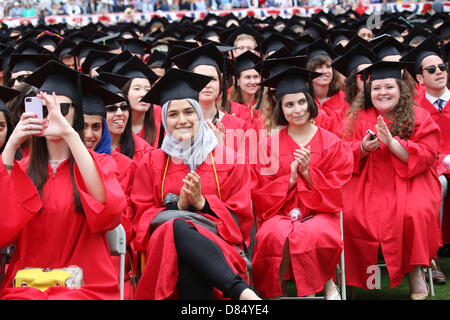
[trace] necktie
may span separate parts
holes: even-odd
[[[445,104],[445,100],[439,99],[437,99],[435,103],[440,113],[441,111],[442,113],[442,110]]]

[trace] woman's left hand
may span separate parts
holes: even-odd
[[[200,177],[195,171],[191,171],[183,180],[184,184],[182,189],[188,194],[189,202],[195,209],[199,210],[203,209],[206,201],[201,192],[201,184]]]
[[[294,156],[295,160],[299,163],[298,169],[298,173],[300,174],[304,174],[308,171],[311,154],[310,153],[310,146],[306,147],[308,148],[301,147],[300,149],[296,149],[294,152]]]
[[[375,127],[377,131],[377,135],[379,140],[380,141],[387,146],[389,146],[392,142],[393,138],[391,133],[388,127],[384,121],[382,116],[380,114],[377,119],[377,123]]]
[[[37,97],[41,98],[45,104],[48,111],[47,121],[48,127],[42,131],[42,136],[49,136],[64,137],[71,133],[73,129],[71,125],[63,115],[62,115],[58,99],[55,93],[51,95],[44,92],[37,93]]]

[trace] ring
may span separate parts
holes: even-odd
[[[28,129],[28,125],[24,125],[24,130],[27,131]]]

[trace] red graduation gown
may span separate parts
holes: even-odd
[[[136,292],[136,299],[172,299],[177,297],[178,266],[176,250],[173,239],[172,221],[163,224],[150,234],[150,224],[153,218],[161,211],[165,209],[162,204],[161,193],[162,180],[167,158],[166,154],[160,149],[156,149],[151,152],[151,156],[137,168],[131,198],[136,209],[136,216],[133,222],[133,227],[136,233],[133,246],[139,251],[146,251],[147,261]],[[244,239],[248,241],[253,223],[249,185],[250,181],[250,175],[248,166],[234,163],[226,164],[215,163],[219,182],[222,200],[219,199],[213,168],[209,157],[195,170],[201,177],[202,193],[217,217],[203,214],[217,224],[220,237],[200,226],[195,225],[199,232],[214,241],[222,250],[226,259],[235,272],[239,273],[245,279],[246,264],[235,246],[243,243]],[[167,171],[164,188],[164,196],[168,193],[178,194],[183,184],[182,179],[189,173],[189,168],[183,163],[171,159]],[[212,153],[223,152],[223,145],[218,145]],[[239,222],[238,226],[228,210],[234,212]],[[229,149],[225,152],[234,152]]]
[[[3,208],[0,223],[0,246],[16,243],[16,248],[1,288],[0,299],[119,299],[119,291],[117,274],[111,259],[105,233],[118,225],[126,203],[124,193],[116,177],[114,161],[109,157],[100,157],[94,152],[90,151],[106,190],[106,204],[99,203],[88,193],[76,164],[74,168],[74,174],[84,210],[84,214],[75,211],[72,194],[72,185],[69,160],[63,161],[53,176],[53,169],[48,165],[49,177],[43,188],[43,200],[26,172],[28,159],[19,162],[15,161],[10,177],[2,164],[0,168],[0,183],[1,187],[0,200]],[[82,267],[85,285],[78,289],[72,289],[64,287],[52,287],[43,292],[37,289],[29,287],[13,288],[13,279],[17,271],[26,267],[57,268],[67,267],[73,265]]]
[[[132,159],[135,163],[137,165],[144,159],[146,159],[151,149],[153,149],[145,140],[141,138],[137,135],[133,133],[133,136],[135,144],[135,151],[134,155]],[[114,150],[120,153],[120,145]]]
[[[254,110],[252,114],[251,110],[252,106],[256,103],[258,102],[254,100],[251,106],[249,108],[247,105],[238,103],[239,102],[230,101],[231,111],[232,115],[244,120],[246,123],[248,128],[253,127],[259,118],[260,112],[259,110]]]
[[[333,133],[318,127],[316,134],[308,144],[311,148],[310,172],[314,186],[310,186],[303,178],[299,177],[296,186],[288,190],[290,175],[290,165],[294,159],[293,152],[299,147],[289,135],[286,128],[269,138],[268,154],[274,160],[267,165],[259,164],[255,170],[259,177],[259,184],[252,193],[252,197],[255,213],[258,219],[258,226],[253,261],[253,272],[256,289],[265,297],[280,296],[279,268],[282,258],[282,252],[285,241],[289,240],[292,271],[296,283],[298,295],[302,296],[318,292],[335,272],[342,246],[339,218],[339,213],[343,207],[342,187],[351,177],[353,158],[351,149]],[[299,208],[303,215],[314,217],[302,223],[298,220],[292,222],[289,213],[293,208]],[[270,165],[274,168],[274,172],[265,171]],[[279,168],[272,164],[279,163]],[[279,138],[279,146],[275,144]]]
[[[318,126],[320,126],[336,134],[340,124],[340,123],[346,112],[349,107],[348,103],[345,99],[345,92],[341,90],[337,93],[329,98],[321,104],[316,98],[315,100],[319,109],[319,115],[315,120]]]
[[[395,137],[409,153],[408,165],[401,161],[382,145],[380,150],[371,152],[365,159],[360,160],[360,144],[368,128],[375,132],[378,114],[374,108],[359,112],[353,137],[347,138],[352,146],[355,161],[352,179],[344,188],[344,235],[347,284],[368,289],[368,278],[374,274],[368,271],[369,266],[377,264],[378,252],[380,244],[389,274],[392,289],[400,283],[404,275],[414,269],[416,265],[428,265],[442,243],[439,221],[439,212],[441,197],[441,188],[436,171],[436,158],[439,148],[439,129],[427,111],[418,107],[414,107],[415,121],[413,132],[409,139],[405,140]]]
[[[440,129],[441,136],[440,139],[440,147],[438,159],[438,165],[437,170],[438,176],[444,174],[448,177],[449,171],[442,163],[443,159],[450,154],[450,101],[445,105],[441,114],[429,101],[425,95],[426,91],[423,89],[421,93],[416,96],[415,101],[419,106],[427,110]],[[444,211],[442,225],[442,234],[444,242],[450,242],[450,193],[448,192],[446,197],[444,200]]]

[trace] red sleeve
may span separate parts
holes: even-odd
[[[165,209],[162,205],[161,197],[155,197],[156,194],[160,194],[154,188],[161,185],[157,182],[160,181],[154,177],[152,167],[152,161],[153,157],[149,157],[144,161],[136,165],[136,169],[130,196],[132,202],[135,210],[135,216],[132,222],[133,230],[135,233],[135,237],[133,241],[134,248],[138,251],[145,251],[147,247],[151,221],[156,215],[156,214]]]
[[[440,145],[440,131],[438,126],[432,119],[428,112],[424,110],[420,113],[416,107],[416,120],[413,132],[411,136],[408,140],[403,140],[398,137],[394,137],[409,153],[408,163],[407,164],[400,160],[395,155],[391,154],[391,160],[396,171],[399,176],[406,179],[409,179],[424,172],[426,170],[435,165]]]
[[[12,243],[21,230],[34,216],[41,209],[42,203],[38,192],[28,175],[23,171],[18,162],[14,160],[14,165],[11,171],[11,177],[8,173],[0,158],[0,200],[1,206],[0,231],[0,247]]]
[[[116,165],[114,161],[111,157],[99,157],[93,152],[89,150],[94,162],[100,177],[103,182],[106,193],[106,201],[104,204],[99,202],[89,194],[86,188],[80,172],[76,163],[74,166],[74,175],[77,188],[80,194],[80,196],[87,223],[89,226],[92,232],[96,232],[105,230],[110,230],[116,227],[120,222],[122,212],[125,210],[126,204],[126,200],[125,195],[116,177]]]

